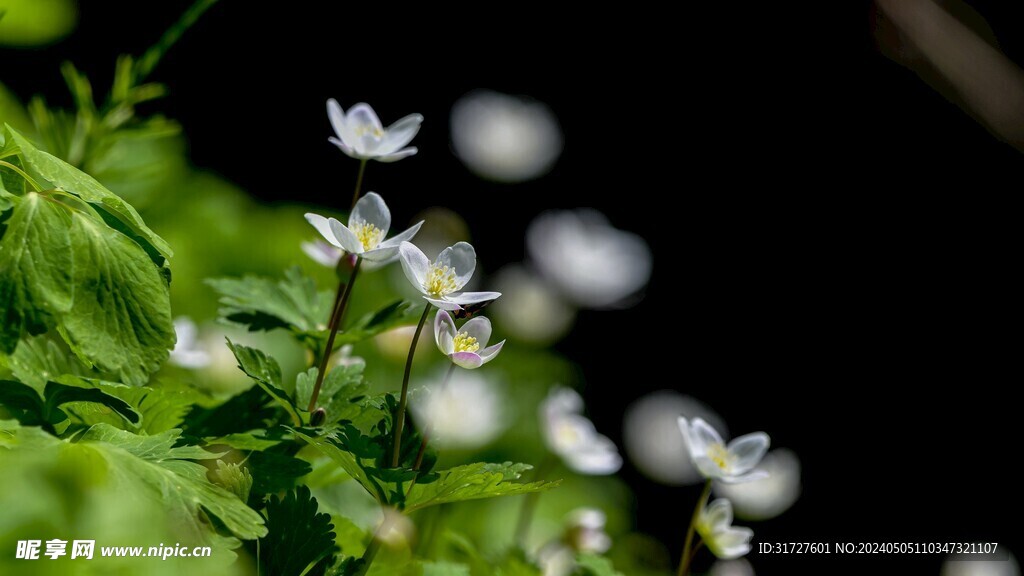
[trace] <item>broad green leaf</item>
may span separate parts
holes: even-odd
[[[0,365],[6,365],[16,379],[34,388],[41,394],[47,381],[54,380],[63,375],[77,375],[81,373],[82,367],[75,359],[51,339],[45,336],[23,338],[14,353],[9,356],[0,355]]]
[[[110,395],[97,388],[86,388],[71,386],[54,382],[48,382],[45,387],[44,396],[44,416],[50,424],[56,424],[69,418],[59,407],[74,402],[85,402],[104,406],[115,412],[125,419],[133,424],[138,424],[141,419],[141,415],[122,399]]]
[[[362,409],[358,403],[365,395],[369,386],[363,383],[363,372],[365,368],[365,362],[359,361],[351,364],[335,366],[327,375],[323,382],[318,400],[318,405],[326,407],[328,424],[346,418],[351,418]],[[318,370],[315,366],[297,376],[295,389],[296,403],[299,407],[308,407]]]
[[[26,139],[7,124],[7,138],[12,139],[17,146],[26,166],[50,182],[53,186],[72,193],[85,201],[99,206],[108,211],[140,237],[144,239],[167,259],[173,254],[169,245],[146,225],[132,206],[108,190],[93,178],[56,157],[37,149]]]
[[[267,504],[266,515],[267,535],[259,539],[259,547],[254,543],[247,544],[247,548],[258,558],[261,573],[283,576],[322,576],[334,563],[334,556],[337,550],[331,517],[327,514],[318,512],[318,505],[307,487],[300,486],[294,490],[290,490],[278,499],[271,497]]]
[[[359,557],[364,553],[369,542],[372,536],[345,516],[333,515],[332,521],[336,535],[335,540],[345,555]]]
[[[25,195],[15,208],[7,223],[7,229],[0,243],[0,352],[12,353],[24,332],[37,333],[44,331],[54,316],[69,311],[72,303],[72,265],[71,242],[68,232],[69,218],[65,209],[39,194],[33,192]]]
[[[104,370],[117,374],[125,384],[139,385],[145,383],[150,373],[158,369],[174,346],[175,336],[170,310],[168,287],[160,273],[140,246],[118,232],[77,212],[72,214],[71,248],[74,264],[72,277],[74,296],[71,310],[63,316],[62,335],[76,355]]]
[[[250,276],[239,279],[231,278],[209,279],[205,282],[220,294],[220,315],[227,320],[248,326],[250,331],[267,330],[278,328],[290,329],[294,332],[311,334],[326,330],[326,324],[330,317],[333,294],[329,291],[317,292],[313,279],[303,276],[299,268],[291,268],[285,271],[285,278],[281,280]]]
[[[405,511],[410,512],[434,505],[468,500],[529,493],[547,490],[555,487],[560,483],[542,481],[527,483],[517,483],[512,481],[518,479],[522,472],[531,468],[527,465],[508,463],[501,464],[476,463],[441,471],[435,480],[420,479],[409,492],[405,500]]]
[[[8,167],[4,166],[0,166],[0,190],[4,190],[19,195],[23,194],[26,190],[27,183],[23,177]],[[6,162],[10,163],[20,168],[24,169],[20,159],[16,156],[7,156],[2,158]],[[8,209],[0,205],[0,211]],[[2,201],[2,195],[0,195],[0,201]],[[0,153],[0,157],[2,157],[3,153]]]
[[[39,393],[30,387],[18,382],[4,380],[0,380],[0,405],[6,408],[12,418],[27,426],[40,425],[44,424],[42,400]]]
[[[421,307],[405,300],[398,300],[390,303],[378,310],[363,316],[344,328],[336,337],[334,348],[337,349],[344,345],[357,343],[373,337],[383,332],[402,326],[406,326],[415,324],[423,312]]]
[[[253,451],[247,457],[247,462],[254,481],[252,489],[253,494],[272,494],[293,488],[299,479],[311,472],[312,468],[307,461],[297,458],[282,450],[274,449],[275,450]]]
[[[293,429],[296,436],[304,440],[333,461],[354,479],[362,485],[366,491],[375,496],[380,501],[383,497],[381,487],[367,476],[362,465],[354,454],[340,448],[325,437],[312,437]]]
[[[235,344],[228,339],[227,344],[238,362],[239,368],[257,383],[261,388],[281,405],[291,416],[295,425],[300,425],[302,421],[294,405],[288,395],[281,387],[282,375],[280,367],[274,358],[257,349]]]
[[[238,450],[249,450],[261,451],[271,448],[280,444],[281,440],[277,439],[267,439],[265,431],[260,430],[247,433],[234,433],[217,438],[206,439],[206,443],[210,445],[222,444]]]
[[[221,437],[234,433],[242,433],[267,426],[276,419],[276,411],[271,407],[272,399],[259,385],[253,387],[230,398],[220,405],[211,408],[196,406],[185,416],[183,426],[188,436],[196,438]]]
[[[581,554],[576,557],[577,569],[574,573],[575,576],[624,576],[622,573],[614,569],[612,562],[606,558],[592,554]]]
[[[58,380],[62,383],[71,384],[82,387],[92,387],[125,401],[143,417],[137,426],[132,427],[133,431],[154,434],[180,427],[186,415],[196,402],[204,397],[196,390],[185,385],[163,382],[157,386],[130,386],[93,379],[64,376]],[[123,420],[113,418],[110,414],[95,410],[90,407],[76,407],[72,411],[76,419],[87,425],[105,423],[118,427],[123,427]]]
[[[472,576],[469,567],[465,565],[447,562],[424,562],[422,576]]]
[[[173,447],[178,440],[180,431],[172,430],[153,436],[140,436],[99,423],[83,434],[77,444],[94,448],[107,462],[115,477],[131,485],[132,490],[143,488],[151,492],[151,497],[160,500],[168,516],[182,532],[182,540],[199,545],[215,545],[225,548],[237,547],[237,541],[219,536],[210,523],[204,520],[207,514],[215,516],[228,532],[239,538],[252,540],[267,534],[263,518],[232,493],[210,482],[207,478],[207,468],[188,459],[214,459],[216,455],[194,446]]]

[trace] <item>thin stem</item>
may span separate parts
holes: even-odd
[[[375,558],[381,546],[381,536],[390,528],[391,522],[391,516],[385,513],[385,517],[374,533],[371,541],[364,552],[360,560],[360,565],[354,576],[363,576],[367,573]]]
[[[686,565],[682,569],[684,574],[688,574],[694,557],[695,557],[697,552],[703,547],[704,543],[698,536],[697,538],[697,542],[694,546]]]
[[[691,550],[697,521],[701,512],[704,508],[710,495],[712,483],[708,480],[705,485],[700,497],[694,510],[687,532],[678,571],[676,576],[686,576],[689,570],[690,564],[697,549]]]
[[[24,178],[35,190],[37,192],[41,191],[41,188],[37,182],[23,170],[17,166],[13,164],[6,161],[0,160],[0,165],[8,168],[12,170]]]
[[[367,162],[365,159],[361,160],[359,169],[355,188],[352,200],[351,207],[350,211],[354,209],[359,197],[364,174]]]
[[[399,462],[402,435],[404,427],[405,414],[407,406],[408,385],[413,361],[419,337],[421,333],[431,307],[431,303],[427,303],[418,324],[411,343],[405,367],[398,411],[396,415],[392,463],[393,468],[398,466]]]
[[[536,508],[539,502],[540,492],[533,492],[527,495],[520,512],[516,525],[515,536],[516,540],[521,546],[525,546],[525,541],[529,531]],[[536,481],[543,479],[547,475],[557,462],[554,456],[549,454],[536,470],[533,480]]]
[[[336,305],[332,311],[332,315],[329,325],[330,332],[321,358],[316,381],[307,411],[311,413],[315,410],[316,404],[333,350],[334,342],[341,323],[341,318],[343,314],[357,277],[362,259],[357,257],[352,273],[347,284],[344,284],[344,290],[340,298],[336,298]],[[343,286],[339,285],[339,293]]]

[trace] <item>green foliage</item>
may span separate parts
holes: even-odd
[[[281,388],[282,376],[280,367],[274,358],[257,349],[234,344],[228,339],[228,345],[239,364],[239,368],[248,376],[254,380],[268,395],[279,403],[291,417],[295,424],[301,424],[302,420],[299,415],[296,407],[286,391]]]
[[[55,382],[46,383],[42,399],[34,388],[18,382],[0,380],[0,404],[8,408],[18,421],[27,426],[38,425],[54,433],[54,426],[70,419],[60,407],[73,402],[95,403],[112,410],[131,423],[136,424],[140,421],[141,417],[131,406],[119,398],[109,395],[98,389],[69,386]]]
[[[502,464],[476,463],[441,471],[436,479],[420,480],[410,491],[405,500],[405,511],[410,512],[430,506],[454,502],[543,491],[556,487],[560,482],[539,481],[528,483],[515,483],[525,471],[533,468],[529,465],[507,462]]]
[[[248,502],[253,483],[253,479],[248,468],[237,463],[226,463],[222,460],[216,460],[217,469],[210,472],[210,478],[216,484],[234,494],[243,502]]]
[[[302,275],[298,268],[289,268],[285,273],[285,278],[278,281],[267,278],[248,276],[238,279],[230,278],[208,279],[207,283],[220,294],[220,315],[228,321],[244,325],[251,331],[268,330],[280,328],[288,329],[300,337],[314,337],[326,328],[326,322],[330,314],[334,295],[329,291],[318,292],[312,279]]]
[[[16,379],[34,388],[41,393],[47,381],[55,379],[63,375],[79,375],[83,372],[81,365],[70,356],[53,340],[44,336],[24,338],[11,356],[0,355],[0,366],[6,367]]]
[[[351,364],[335,366],[325,377],[318,400],[318,404],[325,407],[327,414],[326,423],[333,423],[343,420],[353,420],[366,410],[362,404],[366,397],[368,387],[363,381],[363,372],[366,364],[360,361]],[[319,368],[313,367],[297,376],[295,389],[296,405],[301,406],[308,406]]]
[[[279,576],[322,576],[334,563],[334,555],[337,550],[331,517],[327,514],[318,512],[318,505],[307,487],[302,486],[289,491],[279,498],[269,498],[266,509],[267,534],[259,540],[258,550],[254,543],[247,546],[252,553],[257,553],[261,573]]]
[[[577,570],[573,573],[577,576],[624,576],[622,573],[615,570],[610,560],[600,556],[592,554],[581,554],[576,557],[577,566]]]

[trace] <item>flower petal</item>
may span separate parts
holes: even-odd
[[[476,255],[475,250],[472,245],[466,242],[459,242],[454,245],[446,248],[438,255],[436,262],[442,265],[451,267],[455,271],[456,290],[461,290],[472,277],[476,266]]]
[[[770,475],[767,471],[761,470],[755,470],[746,474],[740,475],[722,475],[716,478],[726,484],[741,484],[768,478]]]
[[[719,479],[728,482],[724,475],[723,470],[713,461],[704,454],[696,455],[691,454],[691,460],[704,477],[710,479]]]
[[[334,137],[328,138],[329,142],[333,144],[339,148],[343,153],[353,158],[361,158],[355,151],[354,149],[339,139]]]
[[[706,541],[709,548],[716,557],[725,560],[735,559],[743,556],[750,552],[751,548],[750,542],[753,537],[753,531],[745,527],[733,527],[717,533],[713,534],[710,539]]]
[[[349,225],[352,226],[357,222],[363,222],[371,224],[384,232],[385,236],[389,230],[391,223],[391,214],[386,204],[379,194],[373,192],[369,192],[358,200],[349,218]]]
[[[756,432],[739,437],[731,441],[728,446],[728,451],[733,457],[733,462],[730,471],[731,475],[741,475],[753,469],[762,459],[770,445],[770,438],[765,432]]]
[[[350,137],[346,128],[344,111],[336,99],[331,98],[327,102],[327,111],[330,122],[337,136],[339,143],[343,144],[344,140]]]
[[[378,153],[383,154],[389,154],[397,151],[408,144],[415,136],[418,132],[424,117],[419,114],[410,114],[395,122],[386,129],[384,138],[378,148]]]
[[[486,348],[480,351],[479,354],[481,357],[484,364],[490,361],[496,357],[503,347],[505,339],[497,344]]]
[[[496,292],[458,292],[447,295],[446,299],[452,302],[462,305],[468,305],[491,301],[500,297],[502,293]]]
[[[452,362],[461,367],[468,369],[475,369],[482,365],[482,359],[476,352],[457,352],[450,355]]]
[[[446,299],[441,299],[424,296],[424,299],[432,304],[442,310],[452,311],[461,310],[462,308],[457,304]]]
[[[330,222],[333,218],[329,219],[318,214],[312,213],[306,213],[305,218],[329,243],[339,248],[343,248],[330,226]]]
[[[733,520],[733,510],[731,502],[727,499],[722,498],[712,501],[701,513],[700,522],[706,531],[701,535],[710,534],[729,528]]]
[[[328,222],[333,233],[342,248],[351,253],[356,254],[361,254],[364,250],[363,246],[355,234],[338,220],[332,218]]]
[[[691,423],[689,436],[691,456],[695,458],[706,454],[708,447],[714,444],[724,444],[720,435],[708,424],[702,418],[695,418]]]
[[[403,242],[411,240],[418,232],[424,223],[424,221],[421,221],[404,231],[389,239],[385,240],[378,245],[378,248],[383,248],[398,247]]]
[[[345,126],[353,133],[358,133],[360,127],[370,131],[376,131],[383,132],[383,126],[373,108],[367,103],[360,102],[352,107],[345,116]]]
[[[313,242],[301,242],[301,248],[304,253],[316,262],[324,266],[333,268],[337,266],[339,260],[344,253],[339,249],[322,240],[317,240]]]
[[[414,155],[418,152],[418,148],[414,147],[408,147],[397,152],[374,156],[374,159],[383,163],[391,163]]]
[[[594,475],[605,475],[615,473],[621,468],[622,460],[614,443],[606,437],[595,433],[586,443],[563,455],[567,465],[579,473]]]
[[[448,355],[453,354],[454,350],[453,338],[457,331],[454,321],[447,311],[441,310],[436,313],[434,324],[435,341],[439,349],[443,354]]]
[[[492,331],[490,320],[485,317],[480,316],[472,319],[466,322],[459,331],[464,333],[476,339],[481,348],[486,347]]]
[[[408,280],[415,286],[418,291],[424,292],[424,285],[426,277],[430,264],[427,258],[419,248],[408,242],[402,242],[399,247],[400,258],[403,270]]]

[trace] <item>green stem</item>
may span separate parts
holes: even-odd
[[[13,164],[6,161],[0,160],[0,165],[8,168],[12,170],[26,180],[35,190],[37,192],[41,191],[41,188],[36,181],[23,170],[17,166]]]
[[[428,302],[418,324],[411,343],[405,367],[399,405],[398,410],[396,415],[392,461],[392,468],[398,467],[401,447],[401,440],[404,427],[405,414],[407,406],[408,385],[413,361],[419,337],[432,305]]]
[[[710,495],[712,484],[710,479],[705,484],[705,485],[700,497],[694,510],[687,532],[678,571],[676,576],[687,576],[692,559],[697,549],[691,549],[695,532],[697,522],[701,512],[705,507]]]
[[[355,189],[352,200],[350,212],[354,209],[359,197],[364,174],[367,162],[365,159],[360,161],[360,165],[358,173],[357,178]]]
[[[344,285],[344,290],[340,298],[336,298],[336,305],[332,311],[332,315],[329,325],[329,335],[321,358],[316,381],[307,411],[311,413],[315,410],[316,404],[333,350],[334,342],[341,323],[341,319],[346,307],[358,274],[362,259],[357,257],[352,273],[347,284],[339,285],[339,293]]]
[[[360,564],[354,576],[363,576],[367,573],[375,558],[381,546],[381,537],[390,527],[390,516],[385,513],[385,517],[374,533],[371,541],[364,552],[360,560]]]
[[[696,554],[703,546],[704,542],[697,536],[697,541],[693,548],[692,552],[689,557],[686,565],[682,567],[683,573],[688,574],[690,570],[690,566]]]
[[[516,524],[515,537],[520,546],[525,546],[526,541],[535,511],[539,502],[540,492],[533,492],[527,495],[522,507]],[[546,458],[537,468],[533,479],[535,481],[541,480],[547,475],[557,462],[554,456],[549,454]]]
[[[196,0],[170,28],[166,30],[157,43],[150,47],[139,59],[136,63],[134,72],[135,82],[141,82],[149,75],[168,51],[193,24],[211,7],[216,4],[218,0]]]

